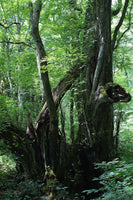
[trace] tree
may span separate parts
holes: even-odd
[[[111,0],[98,0],[86,2],[86,13],[84,13],[81,7],[74,1],[59,3],[60,6],[63,5],[67,7],[67,15],[70,15],[71,23],[76,24],[83,13],[84,17],[81,24],[80,22],[77,26],[82,28],[72,35],[70,34],[67,39],[62,33],[63,41],[66,41],[65,45],[69,44],[66,51],[77,52],[71,55],[69,63],[73,66],[67,71],[65,75],[53,89],[51,89],[49,73],[49,58],[46,52],[45,39],[41,37],[42,33],[41,27],[39,30],[39,23],[41,12],[44,8],[41,0],[36,0],[35,3],[29,2],[30,15],[31,32],[35,46],[36,52],[37,63],[43,87],[43,96],[46,101],[39,115],[35,128],[34,128],[30,114],[29,114],[26,132],[29,138],[29,141],[22,132],[21,138],[18,134],[19,130],[15,128],[12,124],[6,126],[5,130],[10,132],[11,139],[9,141],[15,140],[19,145],[22,141],[24,151],[20,161],[21,165],[28,174],[35,177],[34,175],[42,177],[45,172],[45,167],[49,165],[53,169],[59,179],[60,178],[65,179],[70,168],[73,168],[75,174],[80,171],[84,171],[84,179],[90,176],[90,171],[93,162],[98,161],[111,159],[114,155],[113,118],[113,103],[120,102],[128,102],[131,98],[130,94],[123,88],[119,85],[113,83],[112,62],[112,56],[114,48],[118,45],[120,37],[117,41],[117,35],[123,22],[128,6],[129,1],[126,0],[120,20],[114,31],[113,36],[111,41]],[[77,134],[71,133],[72,141],[71,145],[66,142],[65,134],[59,131],[58,114],[58,108],[63,98],[68,90],[72,90],[73,99],[71,101],[71,130],[74,131],[73,113],[74,103],[77,111],[77,116],[79,124]],[[112,13],[115,15],[121,10],[121,5],[117,11]],[[17,132],[17,136],[14,140],[14,132]],[[23,163],[27,163],[30,165],[23,166]],[[77,88],[77,95],[73,92]],[[12,149],[16,152],[16,149],[13,145]],[[31,171],[32,166],[34,166],[34,172]],[[61,24],[64,24],[64,19],[62,19]],[[51,17],[51,21],[54,21],[54,17]],[[45,7],[51,5],[46,3]],[[28,159],[23,162],[24,157]],[[1,24],[1,26],[5,28],[5,25]],[[29,156],[30,154],[30,161],[28,162]],[[59,16],[55,14],[55,18]],[[78,57],[75,60],[75,55]]]

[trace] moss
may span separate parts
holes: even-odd
[[[100,92],[103,96],[107,96],[106,87],[104,86],[100,86]]]

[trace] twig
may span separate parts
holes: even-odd
[[[30,47],[34,49],[36,49],[36,48],[25,42],[18,41],[14,42],[3,40],[4,41],[0,41],[0,43],[14,44],[22,44],[26,46]]]
[[[14,22],[12,23],[7,26],[3,25],[5,24],[0,23],[0,27],[1,26],[6,29],[10,28],[12,25],[17,24],[15,25],[20,25],[20,23],[16,22]]]

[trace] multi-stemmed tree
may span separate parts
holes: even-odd
[[[77,30],[76,34],[70,36],[69,34],[70,50],[75,49],[77,50],[77,58],[68,63],[72,63],[72,67],[70,69],[54,88],[51,88],[48,70],[49,61],[47,57],[50,57],[46,51],[45,40],[40,29],[41,13],[45,8],[41,0],[36,0],[35,3],[29,2],[30,16],[31,33],[35,46],[37,63],[42,84],[42,89],[45,102],[36,122],[36,126],[34,127],[31,119],[32,111],[30,111],[27,126],[26,134],[18,129],[12,125],[7,124],[6,128],[3,132],[9,131],[11,137],[2,136],[6,140],[18,142],[18,145],[11,144],[12,148],[19,157],[20,166],[29,176],[36,177],[36,176],[41,177],[44,175],[46,166],[50,165],[50,166],[58,177],[64,179],[68,170],[72,167],[76,174],[78,168],[81,172],[86,168],[90,169],[89,163],[92,162],[111,159],[114,155],[114,138],[113,133],[114,125],[113,103],[120,102],[128,102],[131,98],[130,94],[124,90],[121,86],[113,83],[112,61],[113,51],[118,45],[120,39],[124,34],[119,36],[118,34],[121,27],[129,4],[129,0],[126,0],[123,8],[120,0],[116,10],[111,11],[112,1],[110,0],[92,0],[87,2],[86,11],[85,13],[78,5],[76,1],[69,1],[70,9],[68,13],[72,15],[70,23],[77,23],[76,13],[78,13],[78,18],[84,14],[84,20],[82,28]],[[67,144],[65,134],[59,130],[59,120],[58,109],[64,96],[69,89],[73,97],[75,89],[79,90],[71,102],[71,136],[72,144]],[[78,130],[76,132],[73,128],[73,100],[77,111]],[[119,22],[112,33],[111,27],[112,17],[118,14],[122,10]],[[60,26],[64,23],[62,18]],[[48,28],[44,26],[44,32]],[[79,43],[81,47],[77,48]],[[74,13],[71,12],[71,8]]]

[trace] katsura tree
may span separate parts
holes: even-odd
[[[46,99],[46,103],[43,108],[37,122],[36,128],[39,144],[45,156],[45,162],[56,170],[60,165],[60,146],[62,138],[59,134],[58,129],[58,122],[57,109],[62,97],[64,96],[66,91],[71,87],[73,82],[80,76],[85,80],[85,84],[83,85],[85,92],[83,92],[81,99],[82,104],[81,123],[79,126],[80,131],[78,131],[77,140],[80,144],[84,139],[88,148],[93,149],[92,152],[95,156],[95,159],[101,160],[105,159],[106,160],[112,157],[114,148],[113,129],[113,103],[118,102],[128,102],[131,98],[130,94],[123,89],[120,85],[113,84],[112,63],[112,54],[115,47],[117,33],[122,24],[128,5],[128,1],[126,1],[123,10],[122,15],[113,35],[113,39],[111,41],[111,1],[94,1],[88,2],[85,21],[85,26],[83,42],[83,50],[87,57],[85,63],[78,59],[75,65],[52,91],[50,86],[47,65],[47,57],[44,45],[39,32],[39,21],[42,5],[42,1],[36,1],[34,5],[30,2],[31,11],[30,20],[31,18],[32,34],[36,47],[37,55],[37,62],[40,69],[40,73]],[[36,141],[35,133],[33,134],[35,138]]]
[[[22,133],[19,138],[19,130],[16,128],[17,135],[14,139],[15,127],[7,124],[5,130],[9,132],[11,138],[9,141],[15,140],[19,145],[15,148],[16,155],[18,151],[16,149],[21,149],[20,154],[21,159],[19,160],[24,171],[33,177],[43,177],[46,167],[50,166],[58,177],[62,179],[68,178],[67,173],[73,170],[73,176],[80,171],[86,171],[80,174],[78,178],[84,179],[87,181],[89,176],[91,177],[93,173],[92,167],[92,163],[98,161],[111,159],[114,155],[114,138],[113,134],[114,124],[113,104],[119,102],[129,102],[132,96],[123,88],[120,85],[113,83],[112,60],[113,54],[113,50],[118,47],[119,41],[124,33],[120,34],[120,29],[123,23],[129,4],[129,0],[125,0],[124,6],[122,6],[122,2],[118,1],[119,3],[115,10],[111,11],[111,0],[97,0],[85,1],[86,5],[86,12],[83,12],[82,8],[78,6],[78,2],[74,1],[59,3],[61,10],[63,6],[69,5],[69,10],[67,12],[71,19],[70,23],[78,23],[78,17],[84,16],[81,30],[79,29],[67,38],[60,31],[60,34],[66,42],[67,50],[74,51],[76,52],[69,62],[72,65],[64,76],[54,88],[51,88],[50,77],[48,70],[50,53],[45,45],[45,39],[43,36],[42,28],[47,31],[47,27],[45,27],[45,19],[41,18],[41,11],[43,13],[47,5],[40,0],[36,0],[33,4],[31,0],[29,3],[30,14],[31,34],[35,45],[36,53],[37,63],[42,84],[43,98],[45,102],[36,122],[35,128],[31,119],[32,111],[30,111],[27,124],[26,134]],[[62,100],[68,90],[71,90],[71,95],[73,99],[71,101],[71,136],[72,144],[66,143],[65,131],[59,130],[59,119],[58,110]],[[111,27],[112,17],[120,13],[120,18],[112,33]],[[73,114],[74,103],[75,103],[78,125],[76,133],[73,127],[74,113]],[[59,14],[55,14],[55,18],[59,19]],[[62,19],[60,26],[63,24],[65,19]],[[44,20],[44,24],[38,23]],[[74,93],[75,89],[79,92]],[[80,44],[79,49],[77,44]],[[67,46],[68,43],[72,45]],[[54,24],[54,18],[52,20]],[[22,144],[20,148],[20,143]]]

